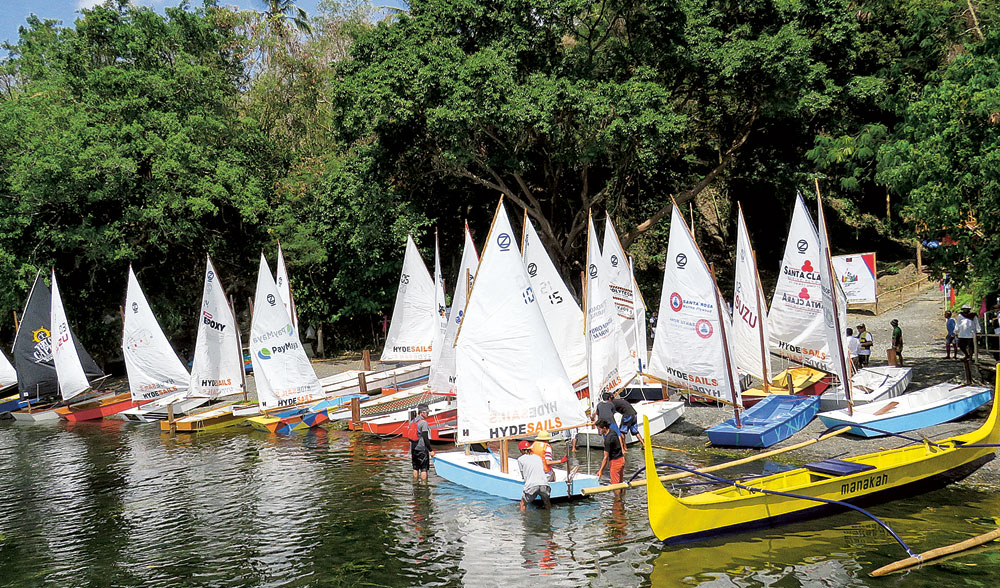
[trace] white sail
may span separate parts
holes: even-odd
[[[51,285],[51,301],[50,320],[54,342],[52,352],[60,391],[63,399],[67,400],[89,389],[90,385],[79,357],[67,319],[55,275],[53,269]]]
[[[279,295],[284,306],[291,319],[293,326],[298,330],[297,312],[295,308],[291,292],[291,288],[281,246],[279,241],[278,249],[275,280]]]
[[[833,370],[825,333],[819,266],[821,259],[818,234],[800,193],[797,197],[780,272],[768,316],[771,350],[780,355],[801,364],[827,371]]]
[[[534,292],[539,302],[546,325],[555,344],[561,361],[567,374],[572,382],[577,382],[587,376],[587,353],[583,312],[570,293],[562,278],[545,249],[532,224],[525,213],[522,237],[522,258]]]
[[[720,315],[729,323],[728,312],[718,307],[722,300],[708,266],[700,252],[677,206],[673,206],[663,284],[653,350],[648,371],[652,375],[671,384],[704,396],[711,396],[739,403],[738,377],[734,362],[728,357],[723,329],[730,329],[731,325],[720,325]]]
[[[618,322],[628,349],[634,364],[638,367],[640,358],[636,321],[636,295],[634,287],[634,281],[629,260],[622,246],[609,214],[606,219],[602,250],[605,264],[609,272],[608,285],[611,291],[613,301],[619,317]]]
[[[4,353],[0,353],[0,390],[17,384],[17,372]]]
[[[847,366],[849,359],[845,351],[844,343],[846,339],[846,318],[841,316],[838,298],[845,299],[833,271],[825,220],[821,197],[817,197],[818,218],[818,230],[820,257],[819,269],[822,295],[824,327],[832,370],[842,385],[846,386],[849,400],[850,386],[850,374]]]
[[[265,257],[261,254],[251,327],[250,348],[252,354],[258,399],[264,410],[306,402],[322,397],[321,386],[299,340],[298,333],[291,323],[289,316],[280,302],[276,285],[272,278]]]
[[[757,266],[741,207],[738,214],[735,284],[734,288],[732,344],[734,357],[738,371],[749,374],[763,381],[768,380],[772,373],[770,355],[768,348],[769,334],[767,330],[766,309],[760,290]]]
[[[236,321],[211,259],[207,257],[202,302],[199,312],[195,348],[191,371],[189,397],[205,397],[212,398],[242,393],[243,357],[238,338]]]
[[[433,342],[431,360],[437,354],[444,341],[448,323],[447,309],[445,287],[441,266],[438,238],[437,230],[435,232],[435,254],[434,277],[435,287],[434,291],[435,301],[436,323],[435,337]]]
[[[585,423],[586,418],[563,367],[543,318],[540,306],[522,261],[506,211],[501,201],[488,237],[456,343],[459,390],[458,395],[458,443],[522,435]]]
[[[630,258],[630,268],[632,275],[632,282],[636,300],[635,311],[636,340],[639,363],[638,367],[640,372],[645,371],[648,366],[648,358],[649,354],[648,349],[647,316],[646,312],[647,308],[637,282],[634,277],[634,266]]]
[[[190,375],[174,351],[159,325],[130,265],[124,311],[122,348],[132,399],[136,401],[150,400],[165,394],[186,391],[190,385]]]
[[[430,359],[439,316],[436,307],[435,283],[428,271],[412,238],[408,236],[402,271],[388,334],[381,358],[382,361],[414,361]]]
[[[586,294],[586,327],[589,363],[588,372],[591,403],[597,403],[604,392],[613,392],[627,385],[637,374],[637,365],[625,341],[610,283],[611,272],[607,260],[600,251],[594,226],[591,217],[588,227],[588,242]]]
[[[470,233],[466,225],[464,248],[460,266],[460,270],[452,299],[452,309],[448,319],[444,337],[440,346],[435,346],[433,350],[428,384],[431,390],[435,392],[456,393],[457,389],[455,343],[455,338],[464,315],[466,302],[479,264],[478,255]]]

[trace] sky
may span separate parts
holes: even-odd
[[[0,41],[16,42],[18,35],[18,28],[24,25],[28,16],[33,13],[43,19],[53,19],[61,21],[64,26],[70,26],[79,15],[79,9],[89,8],[101,3],[101,0],[0,0]],[[233,6],[240,8],[261,10],[265,5],[263,0],[220,0],[218,4]],[[162,13],[164,7],[178,5],[181,0],[132,0],[136,4],[150,6]],[[315,12],[319,0],[300,0],[295,3],[311,15]],[[398,6],[403,4],[401,0],[375,2],[380,5]],[[202,4],[201,0],[191,0],[190,5],[198,7]],[[0,55],[5,55],[6,51],[0,51]]]

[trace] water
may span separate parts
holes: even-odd
[[[306,586],[776,586],[993,586],[1000,561],[1000,545],[900,576],[870,580],[867,572],[906,555],[878,526],[852,513],[680,547],[662,548],[652,535],[645,517],[645,493],[633,490],[622,503],[608,495],[521,514],[514,503],[473,493],[432,476],[430,485],[412,483],[405,440],[376,440],[350,432],[320,430],[281,439],[243,429],[192,436],[163,436],[155,426],[111,421],[76,424],[30,425],[0,422],[0,586],[141,586],[145,587]],[[873,507],[918,551],[954,542],[996,527],[1000,496],[953,485],[911,500]],[[642,455],[631,450],[627,472],[633,472]]]

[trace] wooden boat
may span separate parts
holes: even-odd
[[[303,407],[249,418],[248,422],[254,429],[275,434],[288,434],[297,431],[315,427],[329,421],[329,411],[340,407],[348,403],[355,398],[362,399],[368,396],[361,394],[350,394],[325,400]]]
[[[744,390],[741,394],[744,408],[749,408],[769,394],[794,394],[806,396],[820,395],[827,391],[833,380],[833,376],[829,373],[806,366],[795,366],[782,371],[774,377],[767,392],[761,387],[755,387]],[[788,377],[792,378],[792,392],[788,390]]]
[[[76,403],[55,409],[56,413],[62,418],[71,422],[75,422],[99,419],[119,413],[127,409],[138,406],[130,392],[116,393],[111,392],[89,401]]]
[[[879,366],[858,370],[851,378],[851,387],[852,401],[856,407],[862,405],[899,396],[903,394],[912,380],[912,368],[907,367]],[[842,386],[837,386],[823,393],[821,400],[820,411],[825,412],[847,407],[847,403]]]
[[[640,422],[645,417],[650,424],[650,433],[655,435],[665,430],[684,414],[685,406],[683,402],[675,401],[644,401],[633,404]],[[577,438],[577,447],[603,447],[603,438],[594,426],[578,429]],[[638,438],[630,433],[626,433],[626,445],[631,445],[638,442]],[[616,415],[616,419],[620,421],[620,415]]]
[[[975,410],[989,401],[991,396],[989,388],[976,386],[958,386],[948,383],[942,383],[903,395],[855,407],[852,416],[845,409],[821,413],[820,418],[828,428],[846,425],[852,427],[848,433],[865,437],[876,437],[884,434],[874,430],[852,425],[863,425],[891,433],[899,433],[936,425],[958,419]]]
[[[786,439],[806,426],[817,413],[819,406],[819,397],[809,396],[770,394],[742,414],[740,426],[730,419],[707,429],[706,433],[713,445],[766,448]]]
[[[186,397],[185,391],[174,394],[165,395],[142,405],[122,411],[120,415],[132,422],[157,422],[167,419],[170,411],[170,405],[173,405],[173,416],[178,417],[184,416],[195,410],[203,407],[211,402],[211,398],[203,397]]]
[[[502,200],[493,221],[467,303],[455,344],[458,390],[456,398],[458,404],[457,443],[467,444],[500,441],[500,457],[494,460],[490,454],[457,452],[437,452],[433,460],[436,473],[448,481],[477,491],[514,500],[521,498],[524,485],[516,459],[507,457],[507,443],[510,439],[547,430],[585,424],[586,416],[563,366],[542,314],[540,298],[533,290]],[[596,476],[574,475],[555,467],[556,481],[549,484],[552,497],[577,497],[581,488],[598,485]]]
[[[234,416],[231,405],[225,404],[204,411],[196,412],[172,421],[168,420],[159,421],[161,431],[168,432],[189,433],[214,431],[242,424],[247,420],[247,416]]]
[[[524,482],[520,475],[516,459],[508,458],[507,473],[502,471],[498,457],[491,453],[438,452],[433,460],[436,473],[449,481],[475,490],[511,500],[520,500],[524,487]],[[593,475],[578,474],[567,480],[568,474],[564,469],[555,468],[556,480],[550,483],[550,499],[565,499],[579,496],[581,489],[599,486],[599,480]]]
[[[660,540],[671,543],[681,542],[755,526],[769,526],[798,517],[805,517],[828,505],[804,498],[755,492],[751,489],[765,489],[814,498],[842,501],[889,499],[908,485],[949,475],[956,475],[994,456],[997,447],[978,447],[1000,443],[1000,402],[994,401],[989,417],[978,430],[932,443],[928,442],[875,452],[842,460],[832,459],[776,474],[743,482],[750,491],[731,486],[680,498],[671,495],[656,475],[647,478],[647,511],[652,530]],[[645,464],[647,475],[657,471],[651,445],[646,445]],[[994,389],[1000,389],[1000,372]]]
[[[20,410],[25,408],[34,401],[29,399],[22,399],[19,392],[15,392],[14,394],[0,399],[0,418],[12,412]]]

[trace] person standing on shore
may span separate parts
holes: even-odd
[[[871,333],[866,328],[865,324],[862,323],[857,325],[859,342],[858,361],[859,368],[868,367],[872,348],[874,343],[874,339]]]
[[[962,351],[963,355],[963,361],[970,361],[974,352],[974,339],[980,328],[978,317],[971,309],[970,305],[966,304],[961,307],[961,311],[957,321],[956,332],[958,349]]]
[[[957,328],[957,322],[952,316],[952,311],[945,311],[946,327],[946,359],[952,359],[952,348],[954,348],[954,359],[958,361],[958,355],[957,336],[956,332]]]
[[[847,327],[846,334],[848,338],[848,348],[850,360],[853,368],[855,370],[859,369],[859,360],[860,342],[859,338],[854,335],[853,329]]]
[[[902,332],[897,319],[892,319],[889,324],[893,327],[891,336],[892,346],[896,355],[896,365],[901,367],[903,364],[903,357],[902,353],[903,347],[903,341]]]

